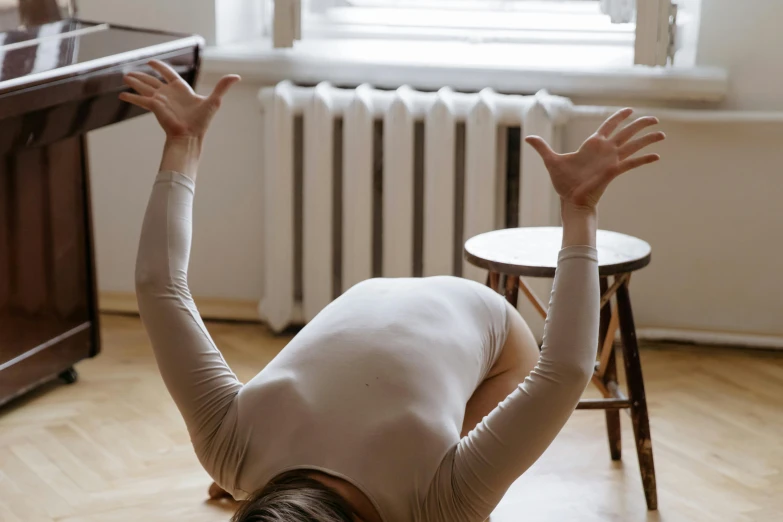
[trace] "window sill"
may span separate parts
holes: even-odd
[[[204,53],[203,72],[215,74],[237,73],[250,80],[270,85],[285,80],[309,84],[327,81],[336,85],[356,85],[368,83],[381,88],[394,88],[406,84],[418,89],[430,90],[448,86],[458,90],[475,91],[490,87],[501,92],[529,93],[545,89],[554,94],[572,97],[641,99],[647,100],[720,102],[725,97],[728,85],[727,73],[724,69],[709,67],[684,67],[652,68],[631,66],[633,49],[627,46],[596,46],[484,43],[480,45],[460,42],[365,40],[308,40],[297,42],[293,49],[273,49],[268,41],[264,40],[207,48]]]

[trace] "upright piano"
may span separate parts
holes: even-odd
[[[170,63],[190,84],[196,83],[203,40],[197,37],[81,20],[70,0],[0,0],[0,406],[58,376],[68,383],[76,380],[75,363],[98,354],[101,350],[90,193],[90,181],[85,134],[90,131],[144,114],[143,110],[117,100],[119,93],[126,89],[121,77],[131,70],[153,72],[146,64],[152,57]],[[121,179],[116,192],[122,193]]]

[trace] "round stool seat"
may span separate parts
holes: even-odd
[[[554,277],[562,239],[562,227],[524,227],[492,231],[472,237],[465,244],[464,251],[466,260],[474,265],[494,272],[516,276],[537,277]],[[632,272],[645,267],[651,262],[651,248],[648,243],[635,237],[611,231],[599,230],[597,234],[597,245],[600,277]]]

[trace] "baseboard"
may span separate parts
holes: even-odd
[[[690,343],[706,345],[718,345],[750,348],[783,350],[783,336],[767,335],[760,335],[745,333],[703,331],[699,330],[655,328],[637,328],[637,338],[652,341],[668,341]]]
[[[747,333],[717,332],[697,330],[646,327],[637,329],[637,337],[642,340],[680,342],[707,345],[714,345],[783,350],[783,336],[751,334]],[[196,297],[195,300],[200,313],[204,319],[248,321],[259,322],[264,319],[259,313],[259,307],[257,301],[201,297]],[[127,292],[100,292],[99,297],[99,308],[102,313],[125,313],[138,314],[138,309],[135,293]],[[301,310],[297,305],[295,312],[297,319],[301,319]]]
[[[259,322],[258,305],[257,301],[201,297],[193,298],[203,319],[250,321]],[[121,313],[138,314],[138,308],[135,294],[130,292],[99,292],[99,310],[104,313]]]

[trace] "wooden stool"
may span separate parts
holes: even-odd
[[[651,437],[642,371],[628,287],[631,273],[648,265],[651,257],[651,249],[649,244],[637,238],[614,232],[599,230],[597,236],[601,298],[599,338],[599,357],[592,380],[604,397],[603,399],[582,399],[576,409],[605,409],[611,459],[621,459],[621,436],[619,410],[629,409],[632,422],[642,481],[648,509],[657,510],[657,495]],[[499,230],[479,235],[468,240],[465,245],[464,255],[469,263],[488,270],[487,285],[497,291],[503,289],[506,299],[516,308],[520,288],[543,318],[547,313],[546,306],[520,277],[553,278],[562,239],[562,227],[533,227]],[[618,383],[614,340],[618,327],[621,335],[628,396],[621,391]],[[617,306],[613,309],[610,301],[614,295]],[[607,279],[613,277],[611,286]]]

